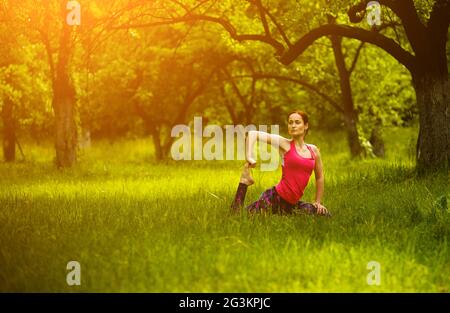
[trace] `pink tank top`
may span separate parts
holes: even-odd
[[[292,139],[290,146],[290,149],[284,155],[282,162],[282,176],[281,180],[275,188],[277,192],[283,199],[292,204],[296,203],[300,200],[307,185],[310,177],[315,167],[315,154],[309,145],[305,145],[310,151],[312,158],[307,158],[300,156],[295,147],[295,143]]]

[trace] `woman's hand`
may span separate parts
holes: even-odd
[[[315,202],[314,205],[315,206],[317,210],[317,214],[322,215],[328,215],[330,214],[327,208],[321,204],[319,203],[321,202]]]

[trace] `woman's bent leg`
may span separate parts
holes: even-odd
[[[232,211],[237,212],[239,212],[241,209],[244,203],[245,198],[248,186],[249,185],[247,185],[243,183],[239,183],[235,196],[235,197],[231,206]]]
[[[247,162],[244,166],[240,179],[240,182],[234,199],[231,206],[232,211],[237,212],[239,212],[242,207],[244,203],[245,197],[247,190],[248,186],[253,185],[254,181],[251,175],[250,170],[248,163]]]
[[[266,213],[270,212],[275,213],[280,213],[280,203],[278,195],[276,192],[275,187],[265,190],[260,196],[258,200],[246,207],[246,210],[250,213]]]

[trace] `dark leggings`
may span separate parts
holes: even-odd
[[[246,207],[246,210],[250,213],[260,213],[269,212],[281,214],[290,214],[294,212],[302,212],[310,214],[317,214],[317,208],[313,204],[301,201],[297,202],[295,205],[286,201],[279,195],[274,187],[265,190],[260,196],[259,199]],[[239,212],[243,206],[248,185],[241,183],[240,182],[233,202],[231,208],[235,212]]]

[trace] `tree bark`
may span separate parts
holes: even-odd
[[[413,75],[413,83],[416,94],[417,102],[419,110],[419,120],[420,124],[419,133],[416,150],[417,165],[420,173],[442,169],[448,169],[450,161],[450,109],[448,93],[449,87],[448,76],[436,73],[425,72],[427,73]]]
[[[448,74],[448,67],[446,49],[449,22],[450,18],[450,7],[444,8],[437,6],[433,11],[430,18],[424,45],[416,52],[417,64],[416,69],[411,73],[419,111],[419,121],[420,126],[416,151],[417,165],[419,173],[430,172],[440,169],[448,170],[450,165],[450,88]],[[447,14],[448,18],[440,15]],[[441,24],[446,26],[442,28]]]
[[[341,96],[344,110],[344,120],[350,152],[352,157],[360,156],[363,150],[360,142],[357,128],[358,114],[354,106],[350,81],[350,72],[347,70],[344,57],[342,51],[342,37],[332,36],[330,38],[332,45],[336,64],[340,79]]]
[[[14,103],[9,97],[5,97],[2,112],[3,125],[4,129],[3,136],[3,148],[4,158],[5,162],[14,162],[15,160],[16,133],[15,130],[15,123],[13,111],[14,111]]]
[[[155,156],[156,160],[161,161],[167,159],[169,155],[171,146],[174,141],[174,138],[170,136],[170,127],[168,137],[165,141],[162,137],[163,133],[162,126],[149,126],[155,123],[151,121],[147,120],[143,122],[146,124],[146,127],[150,134],[152,138],[155,150]]]
[[[160,133],[158,129],[153,128],[152,130],[151,128],[151,134],[153,141],[155,149],[155,156],[158,161],[159,161],[163,160],[166,156],[164,151],[163,146],[161,142]]]
[[[70,78],[69,71],[69,63],[71,52],[71,31],[70,26],[64,25],[60,40],[59,52],[55,78],[53,84],[53,106],[55,114],[55,135],[56,165],[59,167],[70,167],[77,161],[77,136],[75,118],[75,91]]]

